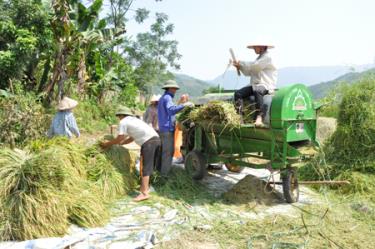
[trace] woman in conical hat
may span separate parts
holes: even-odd
[[[77,137],[81,136],[80,135],[79,129],[77,125],[76,120],[73,114],[72,110],[78,105],[77,101],[67,97],[65,97],[59,102],[57,107],[58,111],[54,117],[49,130],[48,135],[49,137],[58,136],[65,136],[71,138],[73,134]]]
[[[150,100],[150,104],[145,112],[143,116],[143,120],[157,131],[159,130],[158,125],[158,115],[157,110],[158,106],[158,102],[161,96],[162,95],[152,95],[151,99]]]

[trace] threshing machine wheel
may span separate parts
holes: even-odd
[[[294,168],[288,167],[282,176],[282,183],[284,196],[287,202],[289,203],[293,203],[298,201],[299,199],[299,186],[298,181],[297,170]]]
[[[185,167],[187,171],[191,174],[193,179],[198,180],[200,180],[204,178],[204,177],[207,173],[207,163],[206,159],[203,154],[200,151],[194,150],[187,154],[185,161]]]

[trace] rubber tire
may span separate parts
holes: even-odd
[[[194,150],[187,154],[185,161],[185,168],[191,175],[194,180],[200,180],[204,178],[207,174],[207,163],[206,159],[202,153],[198,151]]]
[[[282,182],[284,198],[286,199],[287,203],[293,203],[298,202],[299,198],[299,188],[297,170],[294,168],[287,168],[286,171],[282,177]]]

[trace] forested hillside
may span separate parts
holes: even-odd
[[[310,90],[312,91],[314,98],[319,99],[325,97],[328,93],[341,84],[351,84],[360,80],[361,79],[366,77],[375,73],[375,69],[373,68],[360,73],[355,72],[349,73],[346,74],[339,77],[334,80],[310,86]]]

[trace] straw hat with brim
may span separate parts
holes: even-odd
[[[150,100],[151,104],[153,102],[158,102],[161,96],[162,95],[152,95],[151,99]]]
[[[174,80],[169,80],[163,85],[162,89],[166,89],[171,88],[179,89],[180,88]]]
[[[57,110],[64,111],[62,110],[67,110],[75,108],[78,104],[78,102],[77,101],[67,97],[64,97],[59,103],[57,108],[59,109]]]
[[[266,48],[270,49],[274,48],[274,45],[267,44],[261,43],[254,43],[256,44],[251,44],[247,46],[247,48],[252,49],[254,49],[256,47],[268,47]]]
[[[121,115],[130,116],[134,116],[134,115],[133,111],[129,108],[125,107],[120,107],[116,112],[115,116],[116,114],[116,116]]]

